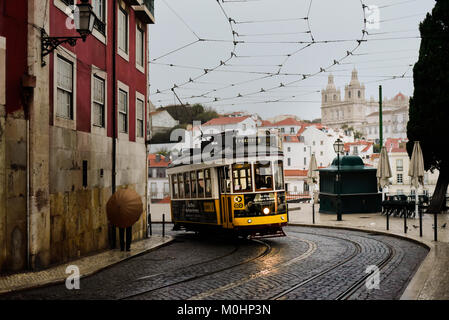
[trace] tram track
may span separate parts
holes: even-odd
[[[185,279],[147,290],[134,294],[125,296],[118,299],[119,300],[126,300],[134,298],[153,292],[163,289],[195,280],[225,271],[254,261],[258,259],[262,258],[271,253],[272,249],[271,245],[265,241],[260,240],[256,239],[252,239],[251,241],[259,243],[265,246],[265,250],[260,254],[255,257],[246,260],[233,265],[222,268],[191,277]],[[186,268],[191,267],[191,266],[203,264],[218,260],[230,255],[231,255],[237,251],[236,249],[232,252],[220,257],[218,257],[189,266],[183,267]]]
[[[319,236],[323,236],[329,238],[337,239],[352,243],[356,249],[350,256],[317,274],[307,279],[300,282],[286,290],[276,295],[269,298],[271,300],[283,300],[290,292],[294,291],[299,288],[304,286],[309,283],[326,275],[352,260],[362,252],[362,249],[359,243],[349,239],[335,236],[319,234]],[[347,289],[339,294],[334,300],[347,300],[353,295],[365,284],[367,279],[372,275],[367,273],[367,275],[358,280],[352,285]],[[393,258],[395,254],[395,249],[390,245],[386,243],[381,242],[388,247],[389,251],[388,256],[375,266],[379,267],[379,271],[386,267]],[[291,231],[288,233],[317,235],[316,233],[304,232],[302,231],[300,232]],[[359,236],[364,238],[376,241],[380,241],[363,236]]]
[[[372,273],[366,275],[359,280],[355,282],[352,286],[343,292],[338,295],[335,299],[336,300],[347,300],[356,293],[359,289],[365,285],[368,278],[372,276]],[[381,262],[376,265],[379,271],[379,272],[386,267],[391,260],[392,260],[396,253],[396,251],[394,247],[389,244],[383,242],[383,244],[387,246],[389,250],[389,252],[386,258],[384,258]]]
[[[255,274],[250,275],[226,285],[218,288],[207,291],[192,297],[188,300],[196,300],[205,299],[211,296],[234,288],[242,285],[249,282],[261,277],[266,276],[282,268],[298,262],[304,260],[310,256],[316,251],[317,247],[315,242],[304,239],[298,237],[294,237],[303,242],[307,243],[308,247],[306,251],[302,254],[294,258],[288,260],[273,267],[265,269],[260,271]]]
[[[330,238],[342,240],[349,242],[353,244],[355,248],[354,252],[350,256],[317,274],[307,279],[300,282],[286,290],[283,291],[269,298],[269,300],[283,300],[282,298],[286,296],[289,293],[323,276],[355,258],[356,256],[362,252],[361,247],[357,242],[350,240],[344,238],[326,235],[319,235],[324,236]],[[305,234],[316,235],[316,234],[305,232],[291,232],[298,234]]]

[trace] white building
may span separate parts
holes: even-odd
[[[344,150],[346,154],[350,155],[354,155],[358,156],[362,158],[364,162],[369,162],[373,153],[373,149],[374,143],[370,141],[359,140],[361,141],[357,141],[346,143],[344,145]]]
[[[154,111],[149,114],[150,118],[150,124],[149,122],[150,130],[151,134],[153,135],[160,132],[165,132],[171,129],[179,124],[179,121],[174,119],[169,113],[168,111],[164,110],[158,110]]]
[[[312,154],[315,154],[318,167],[328,167],[336,156],[333,146],[334,142],[339,138],[345,141],[351,142],[354,140],[352,135],[345,135],[343,130],[339,130],[335,131],[318,124],[301,123],[298,131],[294,134],[286,134],[282,135],[282,147],[284,154],[284,170],[287,187],[288,192],[296,194],[303,194],[309,192],[309,187],[307,184],[307,171],[309,167]],[[294,121],[289,121],[287,125],[294,125]]]
[[[341,97],[340,89],[335,86],[333,74],[329,75],[327,87],[322,90],[322,103],[321,108],[322,124],[330,127],[334,129],[338,129],[345,125],[353,128],[363,134],[366,139],[375,140],[379,139],[379,103],[371,97],[369,101],[365,97],[365,87],[358,79],[358,71],[354,69],[351,76],[351,80],[349,84],[345,86],[344,98]],[[401,93],[398,93],[393,99],[383,99],[383,107],[382,111],[383,119],[383,138],[406,138],[406,125],[408,118],[409,98]]]
[[[407,139],[397,139],[391,138],[386,140],[384,144],[388,153],[392,175],[390,179],[390,184],[387,189],[387,194],[405,194],[407,195],[414,194],[414,189],[410,183],[410,178],[408,174],[410,159],[406,150]],[[432,195],[435,189],[438,178],[439,172],[440,171],[436,170],[433,173],[429,171],[425,172],[424,177],[424,192],[421,186],[419,188],[419,194],[425,193],[426,194]],[[373,166],[377,167],[378,158],[377,156],[373,162]]]
[[[236,131],[238,135],[242,136],[249,135],[247,136],[256,135],[257,131],[256,121],[253,117],[249,116],[234,116],[230,117],[220,117],[212,119],[207,122],[201,125],[201,129],[205,134],[214,133],[218,133],[228,131]]]
[[[156,154],[149,154],[148,157],[148,196],[152,203],[157,203],[163,200],[168,198],[170,194],[169,189],[169,180],[166,171],[167,168],[171,162],[169,158],[162,155]]]

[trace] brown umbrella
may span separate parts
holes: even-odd
[[[108,201],[106,207],[107,211],[107,215],[110,222],[116,226],[122,228],[126,228],[132,226],[139,218],[143,211],[143,206],[140,195],[136,191],[132,189],[120,189],[113,194]]]

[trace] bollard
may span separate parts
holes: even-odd
[[[407,213],[404,213],[404,233],[407,233]]]
[[[437,225],[438,227],[437,220],[437,213],[435,209],[434,218],[434,241],[437,241]]]
[[[386,216],[386,230],[389,230],[389,214],[387,211]]]
[[[162,214],[162,236],[165,237],[165,214]]]
[[[313,224],[315,224],[315,213],[314,204],[314,200],[311,201],[313,201],[312,208],[312,216]]]
[[[151,214],[148,214],[149,232],[150,236],[152,236],[152,225]]]
[[[423,235],[423,231],[422,220],[422,210],[419,210],[419,219],[420,233],[420,237],[424,236]]]

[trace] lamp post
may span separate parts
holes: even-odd
[[[342,140],[341,139],[337,139],[333,144],[334,150],[337,154],[337,173],[336,177],[337,185],[337,221],[342,221],[341,206],[341,197],[340,192],[341,192],[340,188],[341,186],[340,165],[340,153],[343,153],[344,149],[344,144]]]
[[[41,29],[41,65],[45,67],[44,57],[56,49],[60,44],[67,43],[72,46],[75,46],[78,39],[85,41],[87,36],[91,34],[94,26],[94,24],[97,18],[93,10],[91,5],[88,0],[81,0],[81,3],[76,4],[76,9],[74,12],[74,19],[76,30],[81,36],[51,37],[47,35],[44,28]]]

